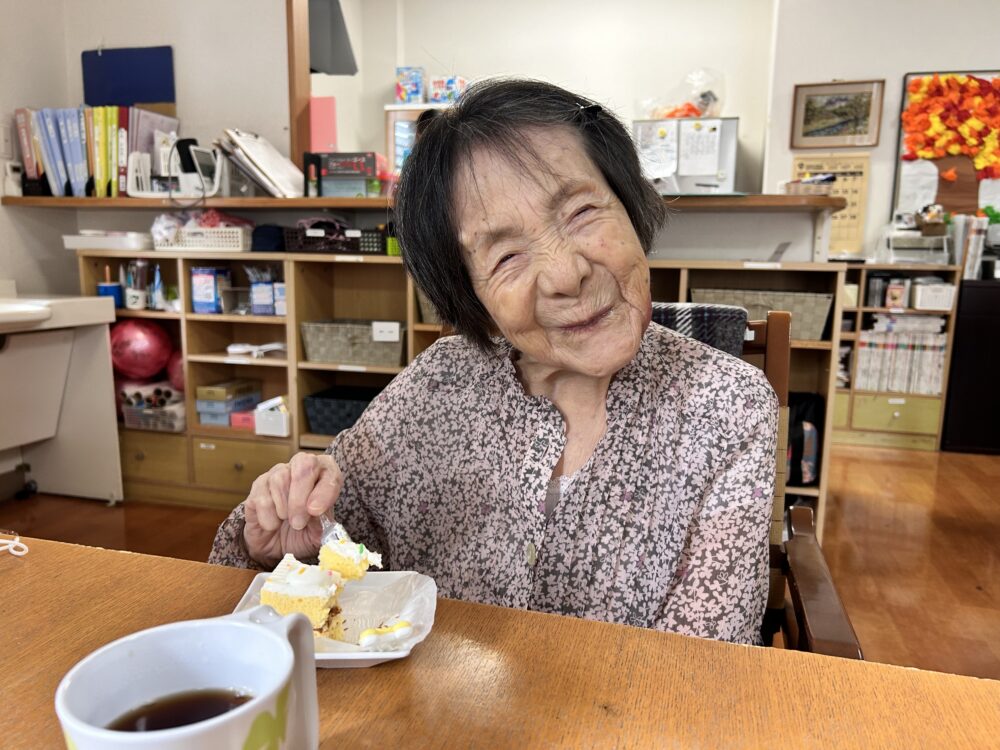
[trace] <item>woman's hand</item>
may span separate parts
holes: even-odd
[[[343,475],[332,456],[298,453],[287,463],[278,464],[255,480],[245,503],[245,517],[244,538],[247,550],[253,559],[269,568],[273,567],[287,552],[300,559],[315,556],[319,550],[322,531],[320,516],[333,506],[343,486]]]

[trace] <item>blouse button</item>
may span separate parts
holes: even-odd
[[[534,567],[537,559],[537,551],[535,546],[532,542],[525,543],[525,554],[527,563],[530,567]]]

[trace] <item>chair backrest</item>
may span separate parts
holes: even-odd
[[[762,368],[777,396],[779,405],[778,436],[775,459],[775,477],[770,534],[770,580],[767,610],[762,629],[764,641],[769,644],[785,618],[785,583],[783,543],[788,435],[788,403],[790,360],[790,312],[768,312],[766,321],[748,321],[748,312],[742,308],[725,305],[689,303],[653,303],[653,320],[671,329],[736,356],[763,357]]]

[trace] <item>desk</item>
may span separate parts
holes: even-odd
[[[987,748],[1000,745],[1000,682],[940,674],[771,649],[738,646],[626,627],[441,599],[433,632],[407,659],[363,670],[318,670],[322,747],[520,747],[535,746],[872,748],[907,747]],[[198,563],[28,539],[30,553],[22,559],[0,553],[0,580],[4,609],[0,625],[0,734],[5,748],[57,748],[63,743],[52,699],[59,680],[77,660],[101,645],[133,631],[176,620],[214,616],[232,611],[254,573]]]

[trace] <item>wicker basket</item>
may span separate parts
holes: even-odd
[[[402,362],[405,340],[405,325],[400,324],[400,337],[398,342],[375,342],[372,337],[372,321],[346,319],[301,323],[301,330],[307,361],[316,362],[334,362],[344,364],[389,367],[399,366]]]
[[[239,252],[250,251],[252,244],[252,229],[248,227],[216,227],[212,228],[181,228],[176,234],[172,241],[157,241],[153,244],[156,250],[213,251],[226,251]]]
[[[692,302],[734,305],[747,309],[751,320],[764,320],[769,311],[787,311],[791,313],[791,335],[792,339],[811,340],[821,340],[834,296],[829,293],[821,293],[731,289],[691,289]]]
[[[184,401],[160,407],[152,408],[121,406],[126,428],[154,431],[179,433],[184,432],[186,425],[186,414]]]
[[[322,435],[334,435],[353,426],[370,403],[379,393],[378,388],[345,387],[341,386],[328,389],[304,398],[304,407],[310,432]]]

